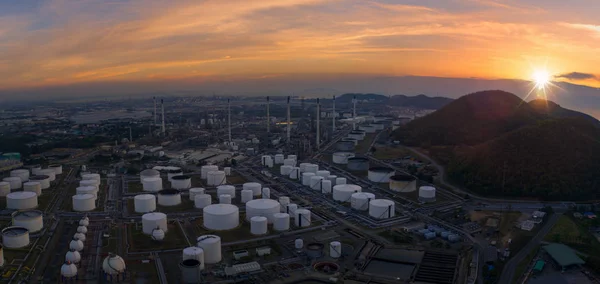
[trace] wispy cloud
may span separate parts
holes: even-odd
[[[592,32],[596,34],[596,36],[600,36],[600,25],[585,24],[577,23],[561,23],[561,25],[572,28],[577,29],[588,31]]]
[[[574,72],[569,72],[571,73],[566,73],[553,76],[556,78],[562,78],[570,80],[582,80],[597,79],[599,78],[595,75],[590,73]]]

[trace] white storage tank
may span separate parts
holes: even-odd
[[[300,250],[303,249],[303,243],[304,245],[303,239],[296,239],[294,242],[294,246],[296,250]]]
[[[267,234],[268,225],[268,221],[266,217],[262,216],[255,216],[250,219],[251,234],[256,235],[262,235]]]
[[[77,277],[78,273],[78,269],[74,262],[67,261],[62,265],[60,270],[61,276],[65,278],[65,282],[70,281],[66,279],[72,279]],[[81,257],[79,255],[79,261]]]
[[[29,236],[29,232],[27,228],[15,226],[10,226],[12,227],[7,227],[2,230],[2,243],[3,247],[12,249],[16,249],[25,247],[29,245],[30,241]]]
[[[86,226],[78,226],[77,231],[78,233],[87,234],[88,230]]]
[[[393,201],[386,199],[374,199],[369,202],[369,214],[372,218],[379,219],[384,219],[391,218],[395,216],[395,204]]]
[[[207,184],[212,186],[216,186],[221,185],[226,183],[226,175],[224,171],[212,171],[207,173]]]
[[[302,173],[302,185],[306,186],[310,186],[311,182],[311,178],[315,176],[315,173],[309,172],[306,172]]]
[[[38,210],[25,210],[23,211],[17,211],[12,213],[12,225],[18,227],[23,227],[27,229],[30,233],[34,233],[42,230],[43,226],[43,212]]]
[[[80,226],[89,226],[89,218],[86,216],[84,217],[81,219],[80,218],[79,225]]]
[[[183,260],[193,259],[199,261],[200,263],[200,268],[201,270],[205,268],[204,261],[204,250],[201,248],[197,247],[193,246],[195,247],[188,247],[183,249],[182,261]]]
[[[264,199],[270,199],[270,188],[262,188],[261,191],[261,197]]]
[[[243,184],[243,189],[248,189],[252,190],[253,194],[253,196],[260,196],[261,194],[262,185],[260,183],[252,182],[248,182]]]
[[[73,211],[84,212],[91,211],[95,209],[95,196],[91,194],[77,194],[72,196],[72,201]]]
[[[333,163],[338,164],[347,164],[348,162],[348,158],[351,158],[355,156],[355,154],[348,152],[336,152],[332,154],[332,159]]]
[[[76,188],[76,194],[90,194],[94,195],[95,198],[97,198],[97,195],[98,191],[96,187],[92,186],[81,186]]]
[[[142,181],[143,190],[145,191],[152,192],[157,192],[163,189],[163,183],[162,178],[158,177],[150,177],[148,178],[144,178]]]
[[[336,241],[332,241],[331,243],[330,241],[330,257],[334,258],[338,258],[341,257],[342,253],[342,246],[340,242]]]
[[[291,172],[290,170],[289,177],[290,179],[294,179],[295,180],[299,178],[300,172],[300,168],[298,167],[292,167]]]
[[[417,181],[415,177],[409,175],[401,174],[397,174],[389,178],[389,189],[393,191],[407,193],[416,191],[416,189]]]
[[[81,261],[81,255],[78,251],[74,250],[71,250],[67,252],[65,256],[65,261],[77,264]]]
[[[113,275],[118,275],[124,273],[126,269],[125,261],[119,256],[115,254],[110,253],[104,260],[102,266],[103,270],[106,274]]]
[[[290,198],[287,196],[280,196],[278,199],[279,203],[280,203],[282,211],[284,209],[286,205],[290,203]]]
[[[195,208],[202,209],[212,204],[212,199],[211,195],[207,194],[197,194],[194,198],[194,204]]]
[[[145,213],[152,212],[156,210],[156,196],[155,196],[151,194],[139,194],[134,197],[134,206],[135,212],[140,213]]]
[[[85,234],[79,233],[75,233],[73,237],[75,239],[77,239],[85,243],[86,239],[86,238]]]
[[[263,155],[261,158],[261,165],[264,166],[268,166],[270,160],[271,161],[272,161],[272,157],[268,155]]]
[[[289,159],[284,159],[283,164],[287,166],[294,167],[296,165],[296,161],[295,159],[291,159],[287,158]]]
[[[280,174],[284,176],[289,176],[290,172],[291,172],[293,167],[289,165],[284,165],[280,167]]]
[[[7,177],[3,178],[3,181],[10,183],[11,190],[13,190],[20,189],[22,186],[22,181],[20,177],[10,176],[12,177]]]
[[[205,165],[201,167],[201,179],[207,179],[207,177],[208,173],[214,171],[218,171],[218,166],[214,165]]]
[[[160,178],[160,172],[156,170],[152,169],[147,169],[140,172],[140,181],[142,181],[147,178]]]
[[[93,186],[97,188],[99,191],[99,185],[100,185],[99,181],[93,179],[89,179],[87,180],[81,180],[80,182],[80,186]]]
[[[297,161],[297,155],[288,155],[287,158],[288,159],[292,160]]]
[[[361,192],[363,190],[360,186],[352,184],[339,184],[333,187],[333,198],[335,201],[344,202],[351,202],[351,197],[353,193]]]
[[[419,201],[424,202],[432,202],[436,201],[436,191],[435,187],[429,186],[422,186],[420,187],[419,188]]]
[[[204,260],[206,264],[216,264],[222,260],[221,249],[221,237],[214,235],[204,235],[197,238],[197,246],[203,249],[204,253]]]
[[[217,194],[218,196],[223,195],[229,195],[233,198],[237,197],[236,196],[236,191],[235,186],[231,185],[221,185],[217,186]]]
[[[331,194],[332,190],[332,185],[330,180],[322,180],[321,183],[321,192],[324,194]]]
[[[312,176],[310,180],[310,188],[314,190],[321,191],[321,182],[322,182],[324,178],[321,176]]]
[[[18,191],[9,193],[6,197],[6,203],[7,201],[6,208],[9,209],[15,209],[19,210],[36,208],[38,205],[38,197],[35,192],[25,191]]]
[[[11,191],[10,184],[9,182],[1,181],[0,182],[0,197],[4,197],[10,193]]]
[[[30,171],[31,169],[31,174],[34,175],[40,175],[42,169],[40,165],[33,165],[32,167],[31,165]]]
[[[226,176],[230,176],[231,174],[231,167],[224,167],[223,170],[224,171]]]
[[[101,178],[100,174],[93,173],[89,173],[87,174],[83,174],[82,177],[83,180],[95,180],[99,183],[101,182]]]
[[[30,176],[29,179],[30,182],[39,182],[42,190],[50,188],[50,180],[48,176],[44,175],[38,175],[34,176]]]
[[[157,228],[153,230],[151,235],[153,240],[157,241],[161,241],[164,240],[165,236],[165,232],[161,229],[159,228]]]
[[[330,174],[330,172],[326,170],[321,170],[317,171],[316,175],[319,176],[324,177],[322,178],[327,178]]]
[[[293,215],[298,208],[298,205],[294,203],[289,203],[291,204],[287,204],[284,210],[284,214],[285,213],[292,215]]]
[[[180,169],[172,169],[174,170],[169,170],[167,173],[167,179],[170,183],[174,176],[176,176],[183,175],[183,171]]]
[[[299,166],[300,172],[302,173],[306,172],[306,166],[310,165],[310,163],[300,163]]]
[[[316,174],[319,169],[319,166],[316,164],[307,164],[305,168],[305,172],[308,172]]]
[[[163,213],[157,212],[153,212],[151,213],[147,213],[143,215],[142,216],[142,230],[144,234],[151,235],[153,230],[157,228],[159,228],[166,232],[168,232],[167,221],[167,215]]]
[[[296,209],[294,213],[294,222],[296,227],[309,227],[311,223],[311,213],[309,210],[305,209]]]
[[[276,154],[274,157],[274,163],[277,164],[283,164],[284,162],[284,158],[285,158],[283,154]]]
[[[203,221],[204,227],[210,230],[229,230],[235,228],[239,225],[239,209],[237,206],[230,204],[211,204],[213,205],[206,206],[203,210]]]
[[[351,208],[355,209],[356,210],[365,211],[369,209],[369,202],[374,199],[375,199],[375,195],[373,193],[363,192],[359,192],[357,193],[353,193],[351,196]]]
[[[27,182],[23,183],[23,191],[28,191],[35,192],[39,197],[42,193],[41,183],[36,181],[31,181],[33,182]]]
[[[11,177],[19,177],[23,183],[29,180],[30,174],[29,170],[25,169],[17,169],[11,171],[10,174]]]
[[[389,183],[391,177],[395,175],[395,171],[391,168],[387,167],[370,167],[368,171],[368,179],[373,182],[378,183]]]
[[[280,212],[280,203],[274,200],[270,199],[256,199],[246,203],[246,218],[249,222],[252,217],[257,216],[264,216],[268,219],[268,223],[273,223],[273,214]]]
[[[40,171],[41,175],[46,175],[50,178],[49,179],[51,182],[56,180],[56,175],[54,170],[52,169],[44,169]]]
[[[220,195],[219,196],[219,203],[222,204],[230,204],[232,203],[232,199],[231,195],[227,194],[222,194]]]
[[[162,189],[164,190],[159,191],[157,196],[158,202],[159,205],[164,206],[175,206],[181,204],[182,200],[181,199],[181,194],[179,190],[175,189]]]
[[[273,229],[276,231],[285,231],[289,230],[290,226],[290,215],[287,213],[275,213],[273,216],[274,219],[273,224]]]
[[[191,201],[195,201],[195,196],[199,194],[203,194],[205,193],[205,189],[203,188],[190,188],[189,191],[189,197]]]
[[[337,186],[338,185],[343,185],[347,183],[347,179],[343,177],[337,177],[335,181],[335,185]]]
[[[241,202],[243,203],[247,203],[249,201],[253,200],[253,194],[252,190],[247,189],[243,189],[241,192]]]
[[[189,189],[191,186],[191,177],[186,175],[178,175],[173,177],[172,177],[170,182],[173,189],[178,189],[180,190],[185,189]]]

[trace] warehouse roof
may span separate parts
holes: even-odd
[[[581,258],[577,256],[573,250],[569,247],[563,244],[552,244],[544,246],[544,250],[561,266],[564,267],[574,265],[582,265],[586,263]]]

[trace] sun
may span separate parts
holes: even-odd
[[[545,70],[538,70],[533,73],[532,78],[536,88],[539,89],[545,89],[545,88],[550,82],[550,77],[549,73]]]

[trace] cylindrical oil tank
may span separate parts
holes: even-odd
[[[355,155],[354,153],[346,152],[336,152],[332,154],[332,159],[333,163],[338,164],[346,164],[348,163],[348,159],[354,157]]]
[[[391,168],[387,167],[370,167],[368,171],[368,179],[373,182],[378,183],[387,183],[390,181],[390,177],[394,175],[395,171]]]
[[[152,169],[147,169],[140,172],[140,181],[142,181],[147,178],[160,178],[160,172],[156,170]]]
[[[310,186],[311,184],[311,180],[315,175],[315,173],[309,172],[306,172],[302,173],[302,184],[306,186]]]
[[[369,214],[372,218],[379,219],[384,219],[391,218],[395,216],[395,204],[392,200],[384,199],[374,199],[369,202]]]
[[[83,174],[82,177],[83,180],[95,180],[99,183],[101,182],[101,178],[100,174],[94,173],[90,173],[86,174]]]
[[[203,223],[205,228],[212,230],[229,230],[235,228],[239,225],[239,209],[237,206],[230,204],[211,204],[213,205],[206,206],[203,210]]]
[[[42,169],[40,165],[32,165],[30,169],[31,171],[31,175],[40,175]]]
[[[316,164],[307,164],[305,168],[305,172],[313,173],[316,174],[319,169],[319,166]]]
[[[205,189],[204,188],[200,188],[194,187],[196,188],[190,188],[189,191],[189,197],[191,201],[195,201],[195,196],[199,194],[203,194],[205,193]]]
[[[20,211],[13,212],[12,217],[12,222],[13,226],[22,227],[26,228],[30,233],[34,233],[40,231],[43,227],[43,212],[38,210],[26,210]]]
[[[306,172],[306,166],[311,164],[309,163],[301,163],[300,162],[299,167],[301,173]]]
[[[49,179],[51,182],[56,180],[56,175],[54,170],[52,169],[44,169],[41,171],[41,175],[46,175],[50,178]]]
[[[300,168],[298,167],[292,167],[292,168],[289,174],[289,178],[295,180],[299,178],[300,174]]]
[[[327,178],[330,174],[330,172],[326,170],[321,170],[317,171],[316,175],[319,176],[324,177],[322,178]]]
[[[322,180],[321,183],[321,192],[324,194],[331,194],[332,190],[332,185],[330,180]]]
[[[159,212],[153,212],[142,215],[142,230],[144,234],[151,235],[154,229],[158,228],[166,232],[168,231],[167,220],[167,215],[163,213]]]
[[[300,250],[303,249],[304,245],[303,239],[296,239],[294,242],[294,246],[296,250]]]
[[[424,202],[432,202],[436,201],[436,191],[435,187],[429,186],[422,186],[420,187],[419,188],[419,201]]]
[[[38,197],[35,192],[25,191],[18,191],[16,192],[12,192],[7,195],[6,200],[7,203],[6,206],[7,209],[15,209],[20,210],[37,208],[38,204]]]
[[[312,176],[310,180],[310,185],[311,189],[321,191],[321,182],[322,182],[324,178],[321,176]]]
[[[264,199],[269,199],[270,197],[270,188],[266,188],[266,187],[261,189],[261,197]]]
[[[223,194],[219,195],[219,204],[230,204],[232,203],[232,199],[231,195],[227,194]]]
[[[327,178],[327,180],[331,181],[331,185],[333,186],[336,185],[336,179],[338,178],[337,175],[329,175]]]
[[[287,213],[275,213],[273,216],[274,221],[273,222],[273,229],[276,231],[284,231],[289,230],[290,226],[290,215]]]
[[[284,209],[286,205],[290,203],[290,198],[287,196],[280,196],[278,199],[279,202],[281,206],[282,210]]]
[[[212,201],[212,199],[211,195],[207,194],[197,194],[194,199],[194,204],[195,208],[202,209],[206,207],[207,206],[211,205]]]
[[[346,138],[342,138],[341,141],[346,141],[353,142],[355,146],[357,146],[359,141],[357,139],[349,137],[344,137]]]
[[[32,182],[27,182],[23,183],[23,191],[28,191],[35,192],[39,197],[42,193],[41,183],[36,181],[30,181]]]
[[[228,194],[226,195],[230,195],[233,199],[234,198],[236,197],[236,191],[235,186],[231,185],[220,185],[218,186],[217,187],[217,194],[218,196]]]
[[[250,219],[251,234],[256,235],[263,235],[267,233],[268,225],[268,221],[266,217],[262,216],[255,216]]]
[[[178,189],[180,190],[185,189],[189,189],[191,186],[191,177],[186,175],[178,175],[171,178],[171,187],[174,189]]]
[[[23,183],[29,180],[30,174],[29,170],[27,169],[15,169],[17,170],[13,170],[10,172],[10,176],[15,177],[19,177]]]
[[[182,201],[180,191],[176,189],[164,189],[160,191],[159,191],[157,196],[158,202],[159,205],[164,206],[175,206],[181,204]]]
[[[338,141],[336,144],[336,149],[340,151],[344,151],[348,152],[353,151],[355,146],[354,142],[350,141]]]
[[[172,178],[175,176],[183,175],[183,171],[180,169],[176,169],[178,170],[169,170],[167,173],[167,177],[169,182],[171,182]]]
[[[342,246],[340,242],[336,241],[332,241],[329,246],[330,250],[330,257],[334,258],[338,258],[341,257],[342,253]]]
[[[282,154],[276,154],[274,157],[274,163],[277,164],[283,164],[283,162],[285,158],[286,157]]]
[[[246,203],[246,219],[249,221],[252,217],[257,216],[265,216],[268,220],[269,224],[273,222],[273,214],[280,212],[280,205],[277,201],[270,199],[256,199]]]
[[[144,178],[142,181],[143,190],[145,191],[152,192],[157,192],[163,189],[163,185],[162,178],[158,177],[150,177],[148,178]]]
[[[10,184],[9,182],[1,181],[0,182],[0,197],[4,197],[10,193],[11,191]]]
[[[90,194],[94,195],[95,198],[97,198],[97,193],[98,191],[96,187],[92,186],[81,186],[76,188],[76,194]]]
[[[292,215],[293,215],[298,208],[298,205],[294,203],[290,203],[285,206],[284,213],[286,213]]]
[[[93,179],[90,179],[86,180],[81,180],[80,182],[80,186],[93,186],[99,189],[99,185],[100,185],[99,181]]]
[[[72,250],[74,250],[80,252],[84,249],[84,245],[82,241],[76,238],[74,238],[70,241],[69,245],[69,249]]]
[[[10,183],[11,190],[13,190],[20,189],[22,186],[22,181],[20,177],[14,176],[10,176],[12,177],[7,177],[3,178],[3,181]]]
[[[68,262],[72,263],[77,264],[81,261],[81,255],[78,251],[74,250],[71,250],[67,252],[65,256],[65,261]]]
[[[104,273],[111,275],[119,275],[125,272],[126,268],[125,261],[119,256],[115,254],[110,253],[104,260],[102,266]]]
[[[363,125],[359,127],[359,129],[366,132],[367,133],[374,133],[376,132],[376,128],[370,125]]]
[[[15,249],[20,248],[26,247],[30,242],[29,236],[29,232],[27,228],[16,226],[11,226],[13,227],[8,227],[2,230],[2,243],[5,248]]]
[[[360,186],[352,184],[340,184],[342,185],[337,185],[333,187],[333,198],[335,201],[344,202],[351,202],[351,197],[353,193],[361,192],[363,190]]]
[[[224,167],[223,170],[224,171],[226,176],[230,176],[231,174],[231,167]]]
[[[307,209],[296,209],[294,213],[294,223],[296,227],[309,227],[311,224],[311,212]]]
[[[91,211],[95,209],[95,196],[91,194],[77,194],[72,196],[72,201],[73,211],[84,212]]]
[[[364,134],[363,132],[353,131],[348,134],[348,138],[350,138],[354,139],[358,141],[362,141],[363,140],[365,135]]]
[[[200,269],[204,269],[204,251],[203,249],[198,247],[192,246],[193,247],[188,247],[183,249],[182,258],[184,260],[190,259],[194,259],[200,262]]]
[[[241,192],[241,202],[243,203],[247,203],[249,201],[253,200],[253,195],[252,190],[247,189],[243,189]]]
[[[288,158],[289,159],[284,159],[283,164],[288,166],[292,167],[296,166],[296,159],[292,159]]]
[[[406,193],[415,191],[417,182],[415,177],[409,175],[403,174],[397,174],[395,175],[390,177],[389,182],[389,189],[393,191],[400,192],[406,192]]]
[[[297,155],[289,155],[288,154],[287,159],[291,159],[297,161]]]
[[[289,165],[284,165],[280,167],[280,173],[281,175],[288,176],[290,173],[293,167]]]
[[[214,171],[218,171],[218,166],[214,165],[205,165],[201,167],[201,179],[207,179],[208,172]]]
[[[221,249],[221,237],[214,235],[204,235],[197,238],[197,246],[204,250],[204,260],[206,264],[216,264],[222,260]]]
[[[373,193],[363,192],[359,192],[357,193],[353,193],[351,196],[351,207],[356,210],[365,211],[369,209],[369,202],[374,199],[375,199],[375,195]]]
[[[367,171],[369,168],[369,161],[367,158],[361,157],[354,157],[348,159],[348,163],[347,166],[348,170],[355,171]]]
[[[243,184],[243,189],[248,189],[252,190],[253,194],[253,196],[260,196],[261,194],[262,185],[260,183],[252,182],[248,182]]]
[[[34,176],[30,176],[29,181],[32,182],[40,182],[42,190],[50,188],[50,180],[48,176],[44,175],[38,175]]]
[[[207,184],[210,185],[215,186],[222,185],[226,183],[226,175],[224,171],[212,171],[208,173],[207,174]]]
[[[152,212],[156,210],[156,196],[151,194],[139,194],[134,197],[134,204],[135,212],[140,213],[145,213]]]
[[[266,166],[268,165],[268,161],[273,159],[272,158],[272,157],[268,155],[263,155],[261,158],[261,164],[262,166]]]

